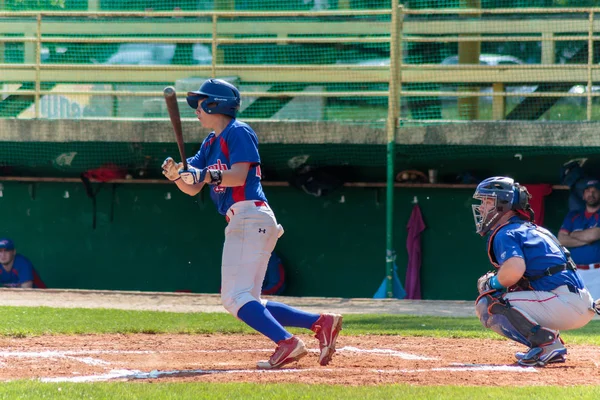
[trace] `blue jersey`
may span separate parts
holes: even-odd
[[[567,260],[566,256],[555,236],[547,230],[532,223],[524,221],[517,217],[513,217],[505,224],[497,228],[488,237],[488,252],[491,262],[496,266],[500,266],[508,259],[514,257],[522,258],[525,262],[526,268],[524,275],[526,278],[542,275],[550,267],[566,264]],[[534,290],[547,291],[554,289],[559,286],[568,285],[581,289],[584,287],[581,279],[576,271],[564,270],[558,273],[531,281],[530,285]]]
[[[569,233],[579,231],[600,226],[599,225],[599,212],[588,213],[584,210],[570,212],[566,217],[560,229]],[[600,262],[600,241],[596,241],[592,243],[577,247],[569,248],[573,259],[576,264],[590,264]]]
[[[0,285],[8,285],[17,286],[25,282],[33,281],[33,266],[31,262],[25,257],[19,254],[16,254],[14,260],[13,266],[10,271],[6,271],[4,267],[0,266]]]
[[[260,157],[258,151],[258,139],[256,134],[250,126],[243,122],[233,119],[218,137],[212,131],[204,140],[199,151],[195,156],[188,159],[188,164],[199,169],[206,168],[224,170],[229,170],[233,164],[243,162],[251,163],[244,185],[236,187],[210,186],[210,196],[220,214],[225,215],[228,209],[236,202],[247,200],[267,201],[262,188],[261,182]]]

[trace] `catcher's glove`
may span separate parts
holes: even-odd
[[[496,290],[495,288],[491,287],[490,283],[490,279],[494,277],[496,275],[497,271],[490,271],[485,274],[478,279],[477,283],[477,287],[479,294],[480,294],[494,290]]]

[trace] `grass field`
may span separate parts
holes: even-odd
[[[499,398],[522,399],[600,399],[600,387],[591,382],[589,386],[560,387],[556,386],[507,387],[431,386],[391,385],[364,386],[234,383],[168,383],[156,382],[149,384],[137,382],[53,383],[44,383],[34,380],[3,382],[0,388],[0,399],[248,399],[395,399],[399,398],[422,399],[473,399],[477,398],[494,399]],[[2,319],[0,334],[6,338],[15,337],[19,338],[37,336],[42,340],[45,335],[82,335],[116,333],[120,334],[139,333],[192,335],[220,333],[258,335],[228,314],[146,312],[97,309],[70,309],[11,307],[1,307]],[[381,335],[415,336],[437,338],[464,338],[505,340],[497,335],[483,328],[476,318],[457,318],[423,317],[399,315],[369,315],[351,314],[346,316],[342,336]],[[573,344],[600,345],[600,321],[595,320],[584,328],[562,334],[566,341]],[[578,373],[574,370],[567,373]]]

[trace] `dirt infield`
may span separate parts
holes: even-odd
[[[368,385],[401,383],[415,385],[492,385],[496,386],[559,385],[594,384],[600,380],[600,349],[588,346],[570,346],[567,363],[538,368],[525,368],[515,365],[513,353],[524,348],[507,341],[463,339],[438,339],[392,336],[339,336],[337,353],[329,367],[320,367],[317,362],[317,341],[309,336],[302,336],[310,349],[309,355],[284,369],[275,371],[258,371],[255,367],[256,361],[267,358],[273,350],[273,344],[259,335],[100,335],[50,336],[30,338],[6,338],[0,340],[0,380],[25,379],[38,379],[49,382],[88,382],[109,380],[153,382],[178,381],[211,382],[250,382],[265,383],[286,382],[318,384]]]
[[[309,335],[302,336],[311,352],[307,357],[278,371],[258,371],[255,366],[258,360],[267,359],[274,350],[273,343],[260,335],[156,335],[152,334],[110,335],[47,336],[28,338],[0,338],[0,380],[31,379],[53,382],[69,381],[82,382],[117,380],[149,382],[162,381],[229,382],[298,382],[316,384],[367,385],[401,383],[416,385],[486,385],[509,386],[594,384],[600,380],[600,347],[568,345],[567,363],[550,365],[545,368],[523,368],[515,364],[514,353],[525,348],[508,340],[438,339],[395,336],[344,336],[343,332],[338,341],[338,351],[329,367],[320,367],[317,362],[318,342]],[[67,290],[42,290],[0,289],[0,303],[9,306],[31,306],[105,308],[186,312],[223,312],[218,295]],[[409,314],[415,315],[474,316],[472,302],[450,301],[422,301],[286,297],[281,300],[314,312],[327,311],[347,313]]]

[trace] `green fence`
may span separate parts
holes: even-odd
[[[249,121],[260,135],[266,185],[283,186],[300,164],[338,169],[350,186],[387,188],[386,272],[389,277],[396,242],[394,187],[410,187],[411,183],[398,183],[405,170],[438,171],[436,182],[419,181],[411,187],[458,188],[490,175],[511,174],[521,181],[557,183],[559,166],[573,157],[586,157],[593,167],[600,149],[595,123],[600,117],[598,48],[600,24],[594,2],[512,1],[411,1],[400,4],[380,1],[324,0],[288,2],[216,0],[211,2],[119,2],[98,0],[38,2],[0,0],[0,174],[7,180],[75,180],[82,172],[108,165],[124,170],[135,181],[161,179],[159,166],[164,156],[177,154],[161,92],[166,85],[174,85],[178,92],[189,154],[195,151],[204,133],[181,95],[196,88],[208,77],[221,77],[239,86],[244,98],[239,118]]]

